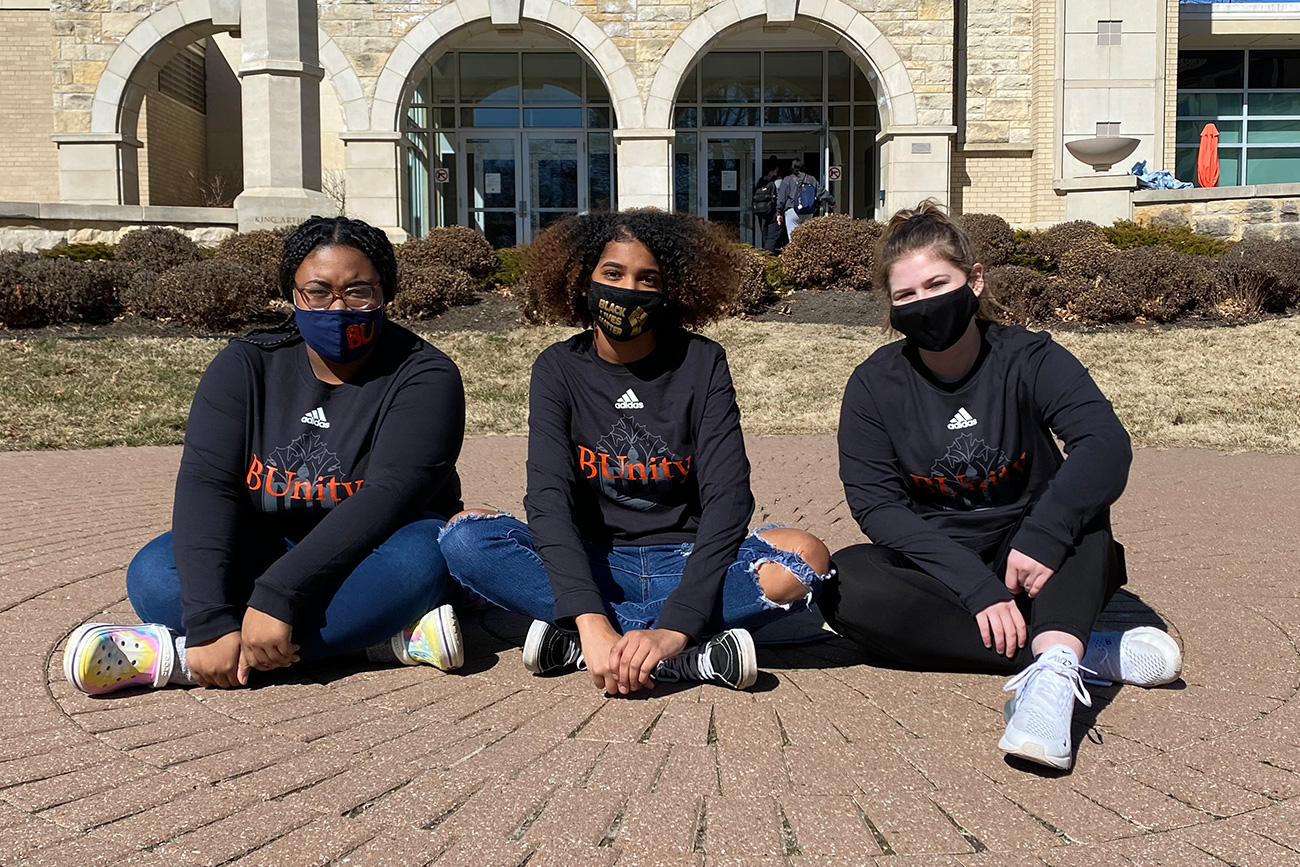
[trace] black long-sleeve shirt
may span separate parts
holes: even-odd
[[[258,578],[247,605],[291,624],[319,588],[337,583],[399,527],[431,511],[447,517],[462,508],[456,465],[464,433],[464,396],[459,371],[447,356],[396,323],[386,322],[377,349],[356,378],[335,386],[315,378],[301,337],[276,346],[272,335],[236,340],[220,352],[203,375],[192,404],[177,483],[173,519],[173,545],[182,591],[183,623],[188,641],[200,644],[241,628],[245,600],[230,598],[224,585],[245,529],[281,535],[297,544]]]
[[[946,384],[935,379],[905,340],[884,346],[856,368],[846,388],[839,425],[840,472],[851,512],[872,541],[896,549],[955,591],[972,614],[1012,596],[978,554],[996,550],[1014,528],[1011,546],[1055,571],[1071,552],[1086,523],[1118,499],[1125,486],[1132,456],[1129,436],[1085,368],[1047,334],[980,321],[981,353],[974,367],[961,381]],[[1068,460],[1063,460],[1052,433],[1063,440]]]
[[[712,340],[677,328],[659,334],[657,347],[645,359],[623,366],[598,358],[590,330],[547,348],[534,363],[531,382],[526,507],[529,524],[554,590],[557,622],[568,623],[578,615],[605,611],[582,541],[621,547],[695,542],[680,584],[665,603],[656,626],[700,637],[713,611],[726,572],[745,537],[754,506],[738,408],[724,350]]]

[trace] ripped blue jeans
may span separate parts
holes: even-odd
[[[553,594],[543,562],[535,550],[529,527],[511,515],[463,518],[444,528],[439,541],[452,575],[465,586],[502,608],[553,624],[555,619]],[[706,634],[712,635],[735,626],[753,630],[792,612],[806,609],[823,579],[796,554],[774,547],[754,532],[747,537],[727,573]],[[595,580],[606,605],[606,614],[620,632],[654,627],[665,601],[679,584],[693,543],[631,547],[602,546],[583,542]],[[810,590],[801,601],[781,606],[764,597],[755,572],[758,565],[773,561],[789,569]]]

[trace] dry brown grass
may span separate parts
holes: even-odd
[[[1133,330],[1102,333],[1060,333],[1056,338],[1085,362],[1140,446],[1176,446],[1300,453],[1300,316],[1239,327]],[[211,339],[145,339],[0,341],[0,450],[180,443],[189,402],[202,369],[225,342]],[[878,328],[764,323],[729,320],[705,330],[727,348],[748,434],[834,433],[844,383],[855,366],[888,338]],[[532,361],[544,347],[573,333],[569,328],[531,328],[488,334],[469,332],[430,333],[429,338],[458,362],[466,383],[469,434],[525,432],[528,378]]]

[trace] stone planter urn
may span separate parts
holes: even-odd
[[[1097,172],[1107,171],[1116,163],[1132,154],[1140,142],[1138,138],[1111,136],[1097,136],[1066,142],[1066,149],[1078,160],[1089,165]]]

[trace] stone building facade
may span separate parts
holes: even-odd
[[[499,244],[522,243],[555,216],[591,208],[652,206],[696,212],[733,225],[741,241],[753,239],[747,201],[755,179],[773,159],[784,172],[796,158],[827,183],[838,211],[877,218],[931,196],[961,212],[996,212],[1018,225],[1045,225],[1068,218],[1133,216],[1132,162],[1173,170],[1179,135],[1180,4],[1175,0],[440,0],[0,0],[0,118],[0,224],[30,210],[3,203],[62,203],[98,207],[233,207],[240,228],[271,226],[339,208],[403,236],[446,224],[470,224]],[[1123,138],[1136,142],[1113,168],[1075,157],[1073,144]],[[1217,35],[1212,25],[1199,46],[1260,45],[1258,34]],[[123,211],[99,211],[86,218],[120,222]]]

